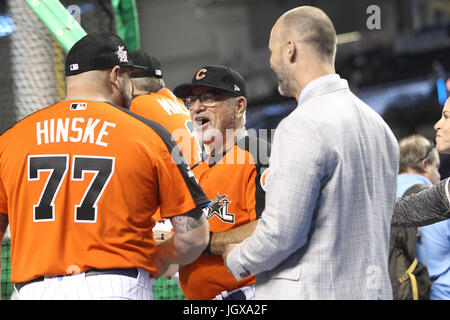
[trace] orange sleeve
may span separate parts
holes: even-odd
[[[7,199],[6,192],[5,190],[2,182],[0,178],[0,213],[8,214],[7,203]]]
[[[157,168],[159,189],[158,195],[160,207],[160,214],[161,218],[167,218],[186,213],[193,210],[198,207],[203,207],[208,205],[210,201],[201,188],[184,157],[183,157],[179,148],[173,141],[166,141],[167,150],[159,160],[156,165]]]

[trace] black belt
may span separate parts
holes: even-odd
[[[98,269],[92,269],[85,272],[86,277],[87,276],[102,275],[121,275],[136,278],[138,277],[138,269],[136,268],[130,268],[128,269],[106,269],[102,270]],[[16,283],[14,284],[17,291],[18,291],[23,287],[31,283],[43,281],[45,276],[41,276],[39,277],[26,282]]]

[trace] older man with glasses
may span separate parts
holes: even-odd
[[[254,298],[254,277],[247,277],[238,281],[226,270],[222,257],[227,244],[240,242],[251,235],[264,208],[265,200],[265,186],[270,148],[267,142],[249,135],[245,128],[245,114],[247,106],[247,92],[244,78],[232,68],[223,66],[205,66],[196,71],[191,82],[179,85],[174,90],[175,95],[182,98],[191,115],[194,133],[199,141],[209,148],[209,158],[193,166],[192,170],[203,190],[213,201],[205,212],[210,224],[210,238],[209,245],[201,256],[191,264],[180,267],[180,282],[182,291],[188,299],[250,300]]]

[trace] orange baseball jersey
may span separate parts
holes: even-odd
[[[60,102],[36,112],[21,120],[0,136],[0,212],[8,214],[11,234],[11,282],[24,282],[42,275],[62,275],[86,271],[92,268],[101,269],[141,267],[155,276],[157,269],[151,258],[156,246],[152,231],[155,221],[153,215],[159,207],[163,219],[186,213],[194,214],[209,202],[175,143],[171,139],[169,132],[159,125],[122,108],[102,101],[82,100],[72,100]]]
[[[188,163],[191,166],[199,162],[204,159],[205,148],[194,136],[192,123],[189,112],[182,101],[175,96],[168,88],[164,88],[156,93],[151,93],[134,96],[130,108],[131,111],[141,116],[158,123],[168,130],[171,133]]]
[[[193,171],[204,191],[211,200],[211,204],[204,210],[210,225],[210,232],[223,232],[240,226],[259,218],[264,209],[265,201],[265,181],[263,177],[267,171],[270,147],[266,141],[249,136],[245,136],[221,157],[214,159],[210,158],[193,167]],[[186,297],[193,300],[203,300],[212,299],[224,291],[231,291],[244,286],[254,284],[255,277],[251,276],[238,282],[227,270],[221,255],[202,254],[196,261],[183,267],[179,272],[181,288]]]

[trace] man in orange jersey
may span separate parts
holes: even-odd
[[[180,282],[183,292],[188,299],[218,299],[241,300],[253,299],[255,277],[249,277],[238,282],[227,270],[222,257],[226,244],[238,243],[251,235],[264,208],[265,196],[263,177],[268,164],[270,148],[267,142],[248,135],[245,126],[245,114],[247,106],[245,79],[232,68],[221,66],[205,66],[196,72],[191,82],[177,86],[174,90],[175,94],[183,99],[190,112],[194,127],[194,131],[200,142],[208,146],[210,154],[209,158],[195,165],[192,169],[201,186],[212,202],[205,211],[210,227],[210,242],[203,254],[195,262],[180,267]]]
[[[130,106],[130,110],[137,114],[161,125],[171,133],[188,163],[191,166],[200,161],[206,156],[205,146],[198,142],[193,133],[193,127],[189,112],[185,106],[182,100],[178,99],[165,85],[163,77],[163,73],[160,62],[157,57],[148,54],[143,50],[130,51],[130,59],[137,65],[146,67],[148,70],[141,70],[134,72],[130,75],[133,87],[133,98]],[[159,213],[156,213],[158,230],[170,231],[172,227],[169,221],[159,219]]]
[[[204,250],[208,240],[208,224],[201,209],[209,203],[169,132],[156,123],[138,116],[127,109],[131,100],[132,87],[129,73],[137,69],[128,58],[126,45],[118,36],[110,34],[89,34],[76,43],[67,55],[66,66],[67,96],[65,100],[31,114],[0,136],[0,240],[9,221],[11,236],[11,282],[15,283],[19,299],[151,299],[154,279],[164,273],[171,264],[190,263]],[[174,228],[174,234],[171,239],[156,246],[152,231],[155,221],[153,215],[159,207],[162,218],[170,218]]]
[[[154,121],[160,124],[171,133],[190,166],[204,159],[205,155],[205,148],[194,136],[192,123],[189,112],[185,106],[182,100],[178,99],[165,85],[163,77],[163,73],[160,62],[157,57],[147,54],[143,49],[130,52],[130,59],[138,65],[146,67],[148,69],[135,72],[131,74],[131,78],[133,86],[133,97],[130,108],[131,111],[150,120]]]
[[[146,67],[148,69],[134,72],[130,75],[133,86],[133,98],[130,106],[130,110],[135,113],[161,125],[171,133],[187,161],[190,166],[201,161],[207,155],[205,148],[194,135],[193,131],[193,127],[190,115],[182,100],[178,99],[165,84],[161,64],[158,58],[149,54],[142,49],[130,52],[130,59],[137,65]],[[153,230],[155,234],[155,239],[165,240],[164,237],[170,236],[172,226],[169,219],[162,219],[157,211],[155,217],[157,222]],[[177,276],[173,274],[172,279],[177,282]]]

